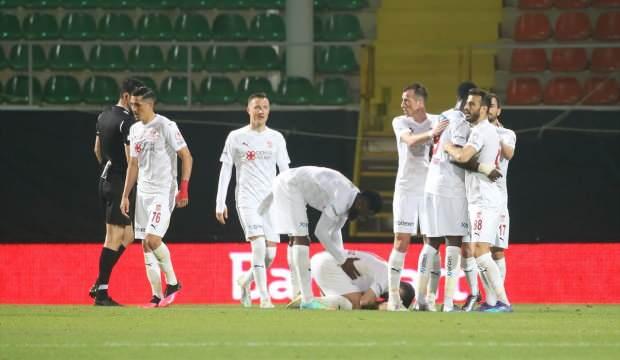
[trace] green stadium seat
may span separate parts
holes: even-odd
[[[16,15],[8,14],[4,13],[0,13],[0,40],[15,40],[21,38],[22,34],[20,27],[19,21]]]
[[[19,7],[22,2],[21,0],[0,0],[0,9],[11,9]]]
[[[319,83],[316,88],[316,105],[344,105],[351,102],[351,98],[349,94],[348,84],[346,80],[341,78],[327,78],[320,82]]]
[[[136,7],[136,1],[134,0],[99,0],[99,5],[101,8],[108,9],[131,9]]]
[[[176,2],[176,3],[179,8],[186,9],[210,9],[215,7],[215,4],[216,0],[180,0]]]
[[[247,104],[247,100],[249,96],[253,93],[262,92],[266,94],[269,98],[273,98],[274,94],[273,88],[270,82],[267,78],[263,77],[255,76],[249,76],[242,79],[241,80],[238,85],[238,101],[242,104]]]
[[[82,100],[82,96],[79,82],[75,77],[64,75],[54,75],[47,80],[44,91],[44,102],[51,104],[71,104],[80,103]]]
[[[98,0],[63,0],[61,6],[66,9],[92,9],[97,7],[100,1]]]
[[[286,37],[285,25],[282,17],[275,14],[257,14],[251,21],[250,30],[248,34],[250,40],[261,41],[284,41]]]
[[[218,9],[248,9],[252,7],[252,1],[250,0],[215,0],[214,3],[214,7]]]
[[[139,80],[145,86],[152,90],[158,95],[158,90],[157,86],[155,82],[152,78],[144,76],[136,76],[132,78],[134,78],[137,80]]]
[[[62,2],[62,0],[27,0],[23,2],[22,1],[22,6],[33,9],[46,9],[55,8],[59,7]]]
[[[15,75],[8,80],[5,86],[5,102],[12,104],[29,104],[29,78],[25,75]],[[33,78],[32,81],[33,103],[39,102],[41,98],[42,90],[41,84],[37,78]]]
[[[174,29],[175,39],[183,41],[200,41],[209,40],[211,36],[209,25],[207,18],[199,14],[186,14],[188,13],[179,15],[176,19]]]
[[[368,6],[368,0],[330,0],[325,2],[325,4],[328,10],[346,10],[351,11],[360,10]]]
[[[163,104],[178,105],[186,105],[188,101],[188,79],[184,77],[171,76],[173,77],[168,77],[163,80],[160,87],[160,92],[159,99]],[[192,82],[192,104],[195,104],[199,102],[199,94]]]
[[[89,59],[90,68],[95,71],[121,71],[127,69],[127,63],[125,56],[121,47],[113,45],[96,45],[91,48]]]
[[[134,2],[138,3],[136,5],[136,6],[146,10],[153,9],[169,9],[174,8],[178,5],[176,5],[176,1],[170,0],[139,0]]]
[[[49,65],[50,69],[63,71],[78,70],[82,70],[88,67],[81,45],[75,45],[57,44],[50,49],[49,56]]]
[[[0,45],[0,71],[8,66],[8,62],[3,49]]]
[[[237,101],[237,94],[232,80],[226,77],[216,76],[210,76],[204,79],[200,85],[201,103],[209,105],[220,104],[231,104]]]
[[[360,22],[356,15],[349,14],[332,14],[327,19],[323,31],[324,40],[329,41],[355,41],[363,38]]]
[[[94,76],[87,79],[84,85],[84,102],[88,104],[108,104],[115,103],[119,97],[120,89],[115,79],[108,76]]]
[[[63,39],[72,40],[89,40],[96,39],[98,35],[96,28],[96,23],[94,18],[90,14],[84,13],[69,13],[63,19],[61,25],[61,35]]]
[[[323,10],[327,9],[327,2],[330,0],[314,0],[313,2],[315,11],[316,10]]]
[[[251,6],[255,9],[277,9],[281,10],[285,8],[286,0],[251,0]]]
[[[238,48],[230,46],[220,46],[214,45],[207,49],[205,59],[205,67],[207,71],[214,72],[236,72],[241,70],[241,57]]]
[[[10,68],[14,70],[21,71],[28,70],[28,45],[24,44],[16,44],[12,46],[9,57],[9,64]],[[47,63],[45,53],[41,45],[32,45],[33,51],[32,63],[33,70],[41,70],[47,68]]]
[[[172,71],[184,72],[187,71],[188,52],[186,46],[178,45],[170,47],[167,56],[167,68]],[[191,60],[192,62],[191,66],[193,71],[201,71],[204,65],[203,58],[200,49],[197,47],[192,47],[192,56]]]
[[[314,40],[317,41],[322,41],[324,40],[323,29],[323,24],[321,18],[317,16],[314,16],[314,26],[313,24]]]
[[[137,31],[139,39],[149,41],[161,41],[173,39],[172,26],[169,18],[163,14],[147,14],[142,16],[138,22],[138,27]]]
[[[131,48],[128,54],[128,61],[129,69],[133,71],[163,71],[166,67],[162,50],[159,46],[149,45],[138,45]]]
[[[318,49],[318,57],[316,65],[317,71],[321,73],[350,73],[359,71],[359,67],[352,48],[347,46],[330,46],[326,49]]]
[[[282,62],[278,56],[274,48],[270,46],[250,46],[246,48],[244,55],[243,68],[249,71],[271,71],[280,70],[282,67]]]
[[[99,37],[104,40],[125,40],[134,39],[136,35],[133,23],[130,17],[125,14],[120,14],[108,13],[102,17],[99,21],[98,27]]]
[[[310,105],[314,100],[314,89],[310,80],[302,77],[289,77],[282,79],[279,85],[276,100],[277,103],[285,105]]]
[[[212,30],[212,36],[214,40],[225,41],[243,41],[248,39],[248,30],[244,18],[238,14],[224,13],[226,14],[220,14],[214,19]]]
[[[35,13],[31,14],[23,20],[22,28],[25,37],[30,40],[40,40],[55,39],[59,37],[59,32],[58,25],[54,16],[49,14]]]

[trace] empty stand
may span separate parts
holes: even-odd
[[[577,79],[573,77],[556,77],[547,82],[544,92],[543,102],[548,105],[572,105],[577,103],[583,96],[583,90]]]
[[[526,78],[517,78],[509,80],[507,91],[507,103],[510,105],[532,105],[539,104],[542,99],[542,87],[538,78],[528,77]]]

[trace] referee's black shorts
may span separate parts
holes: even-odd
[[[106,224],[119,225],[124,226],[133,224],[132,223],[135,206],[135,192],[134,190],[130,196],[130,208],[129,212],[130,218],[128,218],[121,213],[120,206],[124,185],[125,175],[121,173],[113,173],[111,172],[107,174],[106,178],[100,178],[99,185],[99,195],[103,205],[105,213],[105,220]]]

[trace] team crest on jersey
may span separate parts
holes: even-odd
[[[256,159],[256,152],[254,151],[247,151],[246,154],[246,159],[251,161]]]
[[[141,153],[143,149],[142,143],[136,143],[134,146],[135,150],[137,153]]]

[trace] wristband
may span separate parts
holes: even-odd
[[[182,180],[179,187],[179,191],[177,195],[177,200],[187,200],[188,198],[188,194],[189,180]]]
[[[484,163],[480,163],[478,166],[478,172],[485,174],[487,176],[494,170],[497,168],[492,164]]]

